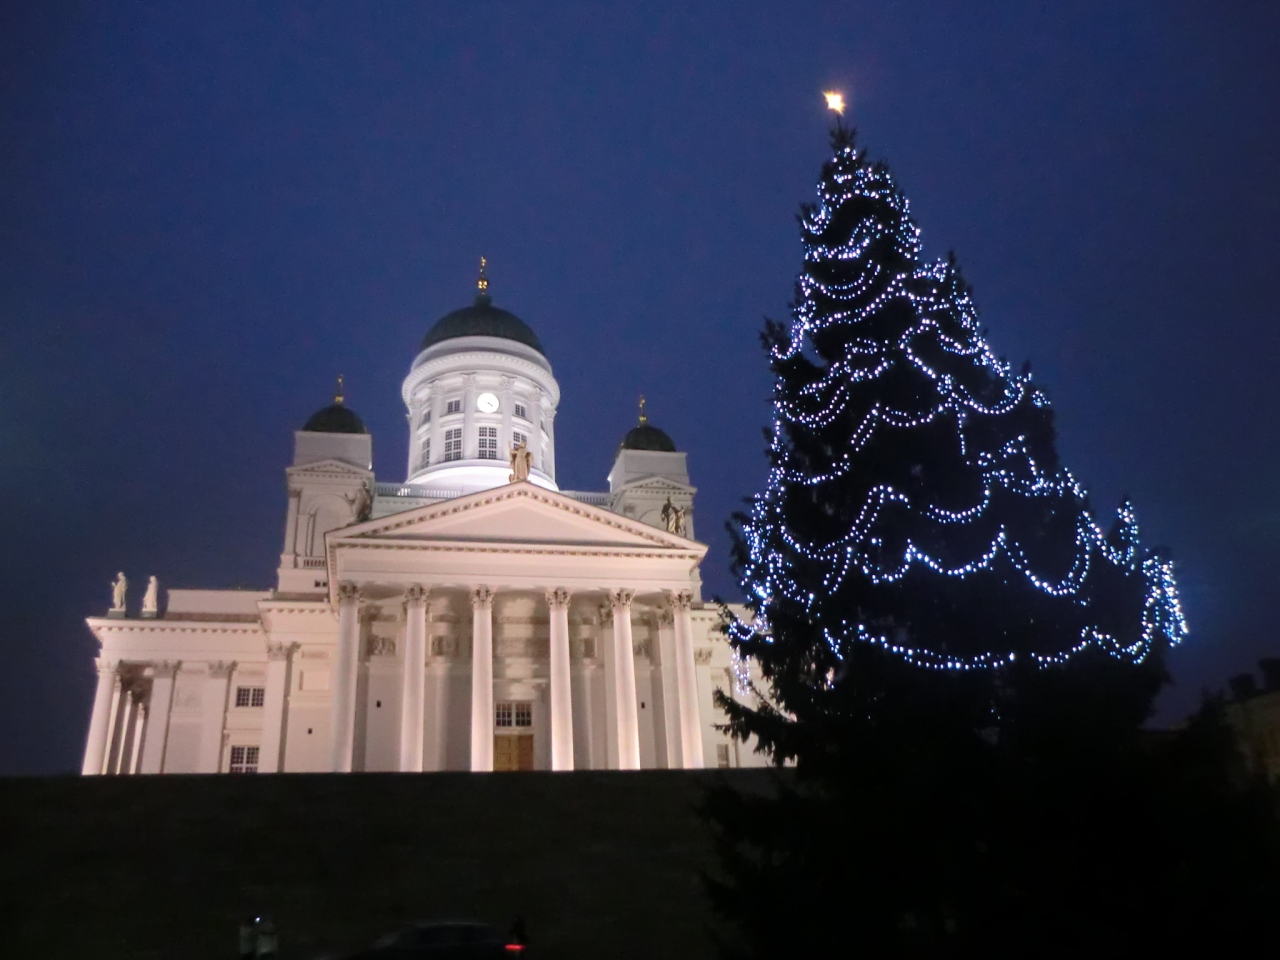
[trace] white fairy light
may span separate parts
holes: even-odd
[[[832,618],[828,604],[854,576],[877,586],[900,582],[915,570],[953,578],[1008,573],[1088,614],[1096,565],[1107,564],[1144,579],[1146,591],[1139,633],[1124,639],[1087,624],[1067,648],[1027,653],[1039,665],[1060,664],[1092,646],[1134,663],[1144,660],[1159,638],[1176,645],[1187,633],[1170,560],[1140,553],[1136,518],[1128,502],[1119,510],[1119,544],[1113,546],[1089,512],[1083,487],[1064,468],[1040,466],[1027,436],[1020,433],[993,449],[984,447],[1000,430],[1000,417],[1035,424],[1050,403],[1028,373],[1016,373],[991,351],[979,327],[976,306],[947,263],[920,263],[920,232],[886,168],[863,161],[850,144],[839,149],[819,188],[820,202],[801,213],[806,249],[788,341],[773,348],[772,361],[813,377],[792,393],[776,384],[768,482],[743,529],[748,551],[744,585],[760,603],[754,621],[729,624],[734,641],[771,640],[768,634],[769,607],[785,599],[825,621]],[[956,430],[960,462],[976,481],[969,503],[929,503],[923,485],[875,483],[851,504],[849,482],[865,471],[868,446],[895,433],[950,422]],[[823,627],[824,640],[838,659],[852,642],[874,644],[919,666],[952,670],[997,668],[1014,662],[1020,651],[1010,648],[965,655],[936,648],[927,637],[891,638],[864,622],[841,620]],[[1037,569],[1018,531],[996,516],[1011,498],[1045,501],[1052,514],[1056,501],[1074,517],[1074,557],[1067,570],[1049,574]],[[811,535],[788,525],[786,501],[793,496],[818,497],[823,486],[839,482],[838,495],[828,497],[850,520]],[[793,441],[833,429],[848,439],[837,453],[827,444],[819,456]],[[830,330],[843,353],[821,366],[815,344]],[[887,515],[909,519],[910,534],[899,541],[886,537]],[[819,571],[824,591],[817,597],[796,580],[796,564],[803,564],[805,584]],[[986,531],[959,556],[955,534]],[[896,389],[906,378],[923,378],[926,389]]]

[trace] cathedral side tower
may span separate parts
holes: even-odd
[[[452,312],[438,320],[425,336],[401,391],[410,423],[409,459],[406,482],[457,495],[504,485],[510,478],[509,453],[523,443],[533,453],[529,481],[556,491],[554,421],[561,393],[538,337],[522,319],[492,304],[483,259],[477,294],[472,305]]]
[[[288,506],[284,543],[278,575],[278,591],[288,595],[307,594],[325,595],[328,586],[324,536],[328,532],[368,517],[373,479],[371,456],[371,437],[360,417],[345,405],[340,377],[335,403],[314,413],[296,433],[293,463],[287,470]]]

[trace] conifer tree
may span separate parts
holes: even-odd
[[[1097,524],[1084,490],[1057,459],[1052,408],[1026,367],[1017,373],[989,348],[956,260],[923,261],[918,230],[886,164],[867,161],[849,130],[837,124],[814,204],[801,207],[804,254],[789,324],[767,321],[762,338],[775,379],[767,487],[736,520],[735,564],[754,618],[728,620],[730,643],[764,675],[758,696],[717,697],[732,733],[795,769],[764,792],[713,789],[704,809],[715,827],[721,867],[708,888],[751,956],[987,954],[1076,956],[1087,950],[1160,949],[1237,929],[1279,893],[1280,840],[1272,795],[1242,772],[1228,736],[1210,709],[1187,734],[1155,740],[1141,728],[1166,677],[1162,656],[1187,634],[1169,558],[1141,547],[1133,506],[1123,502],[1109,531]],[[1190,849],[1171,838],[1197,836]]]
[[[970,292],[953,257],[935,263],[921,260],[919,232],[886,164],[869,162],[855,147],[853,132],[839,125],[833,133],[834,154],[822,169],[818,204],[801,207],[800,223],[805,253],[789,324],[767,322],[763,337],[775,377],[768,485],[742,521],[737,565],[756,620],[732,625],[734,646],[762,666],[776,710],[729,704],[736,731],[757,736],[778,760],[803,758],[804,725],[834,708],[876,720],[897,709],[921,710],[910,691],[921,686],[919,670],[976,677],[959,683],[991,717],[988,726],[999,724],[1000,691],[1010,675],[1062,664],[1092,650],[1122,663],[1141,664],[1156,654],[1150,674],[1159,674],[1159,653],[1186,634],[1169,560],[1139,548],[1133,508],[1125,502],[1110,535],[1095,522],[1083,489],[1057,459],[1052,408],[1026,368],[1016,374],[985,342]],[[895,683],[906,684],[897,697],[886,694]]]

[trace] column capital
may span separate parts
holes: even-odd
[[[157,661],[153,663],[154,678],[172,678],[179,672],[181,665],[181,661]]]
[[[297,643],[276,642],[274,641],[267,644],[267,652],[269,661],[286,661],[299,646]]]
[[[214,661],[209,663],[208,668],[209,677],[224,679],[230,676],[238,664],[234,661]]]
[[[634,596],[634,591],[629,589],[618,588],[609,590],[610,604],[615,610],[621,607],[629,607]]]
[[[428,597],[428,590],[423,584],[412,584],[407,586],[404,592],[404,601],[406,605],[411,604],[426,604]]]
[[[476,374],[472,373],[466,373],[461,377],[464,388],[473,388],[476,386],[477,380]]]
[[[492,604],[494,596],[494,591],[487,586],[475,586],[471,592],[471,599],[473,607],[478,607]]]
[[[569,604],[571,594],[568,589],[561,587],[547,589],[546,593],[546,597],[548,604],[551,608],[567,608]]]
[[[671,591],[669,594],[669,602],[673,610],[689,610],[692,606],[692,592],[687,590]]]
[[[105,676],[114,674],[118,674],[120,664],[118,660],[100,658],[95,661],[96,668],[99,675]]]
[[[360,587],[357,583],[349,581],[343,581],[338,584],[337,591],[339,602],[358,602],[361,596],[361,591]]]

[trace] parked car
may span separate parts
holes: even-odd
[[[490,924],[462,921],[421,923],[379,939],[372,947],[348,956],[345,960],[490,960],[497,957],[506,960],[527,960],[526,941],[522,922],[518,919],[509,932],[504,932]]]

